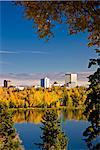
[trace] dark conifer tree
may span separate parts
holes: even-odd
[[[60,121],[59,123],[57,112],[54,110],[49,110],[51,111],[46,111],[46,113],[45,113],[43,118],[42,125],[41,130],[42,128],[42,135],[43,133],[42,137],[41,135],[42,143],[38,144],[41,149],[44,150],[66,150],[67,148],[68,140],[64,134],[65,133],[61,131]]]
[[[7,107],[1,104],[0,105],[0,150],[22,150],[22,146],[21,148],[20,143],[21,142],[18,135],[17,134],[15,128],[13,126],[12,118],[11,114],[8,110]]]

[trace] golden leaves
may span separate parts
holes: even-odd
[[[20,4],[24,9],[24,13],[26,17],[26,18],[34,20],[33,21],[34,26],[37,30],[37,33],[40,38],[49,38],[55,34],[53,33],[52,29],[55,25],[56,27],[56,22],[65,24],[65,19],[66,21],[66,22],[69,26],[69,33],[71,34],[75,34],[81,31],[85,31],[86,30],[90,33],[89,38],[90,42],[89,46],[91,46],[95,45],[100,46],[100,21],[99,14],[100,16],[99,6],[100,2],[98,1],[17,1],[19,2],[15,2],[15,4]],[[49,19],[49,23],[48,21]]]

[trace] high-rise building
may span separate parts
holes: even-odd
[[[7,80],[4,80],[4,87],[8,87],[8,83]]]
[[[41,80],[41,87],[48,88],[50,87],[50,79],[46,77],[42,79]]]
[[[9,84],[10,80],[4,80],[4,87],[8,88],[6,87],[11,86]]]
[[[77,86],[77,74],[73,74],[69,73],[71,74],[65,74],[65,85],[69,87],[73,87]]]

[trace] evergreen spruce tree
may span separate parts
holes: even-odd
[[[12,119],[11,114],[8,110],[7,107],[1,104],[0,105],[0,150],[22,150],[21,145],[20,147],[20,142],[19,137],[16,133],[16,130],[14,129]]]
[[[38,144],[42,150],[66,150],[68,142],[68,140],[64,134],[65,133],[61,131],[60,121],[59,123],[57,112],[53,110],[48,111],[50,110],[48,110],[44,115],[42,123],[43,124],[41,128],[43,132],[43,134],[41,138],[42,139],[42,143],[40,144]]]

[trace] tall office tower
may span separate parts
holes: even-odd
[[[42,79],[41,80],[41,87],[48,88],[50,87],[50,79],[46,77]]]
[[[6,87],[6,88],[10,86],[10,84],[8,84],[12,81],[8,80],[4,80],[4,87]]]
[[[8,83],[7,80],[4,80],[4,87],[8,87]]]
[[[77,86],[77,74],[65,74],[65,85],[69,87],[73,87]]]

